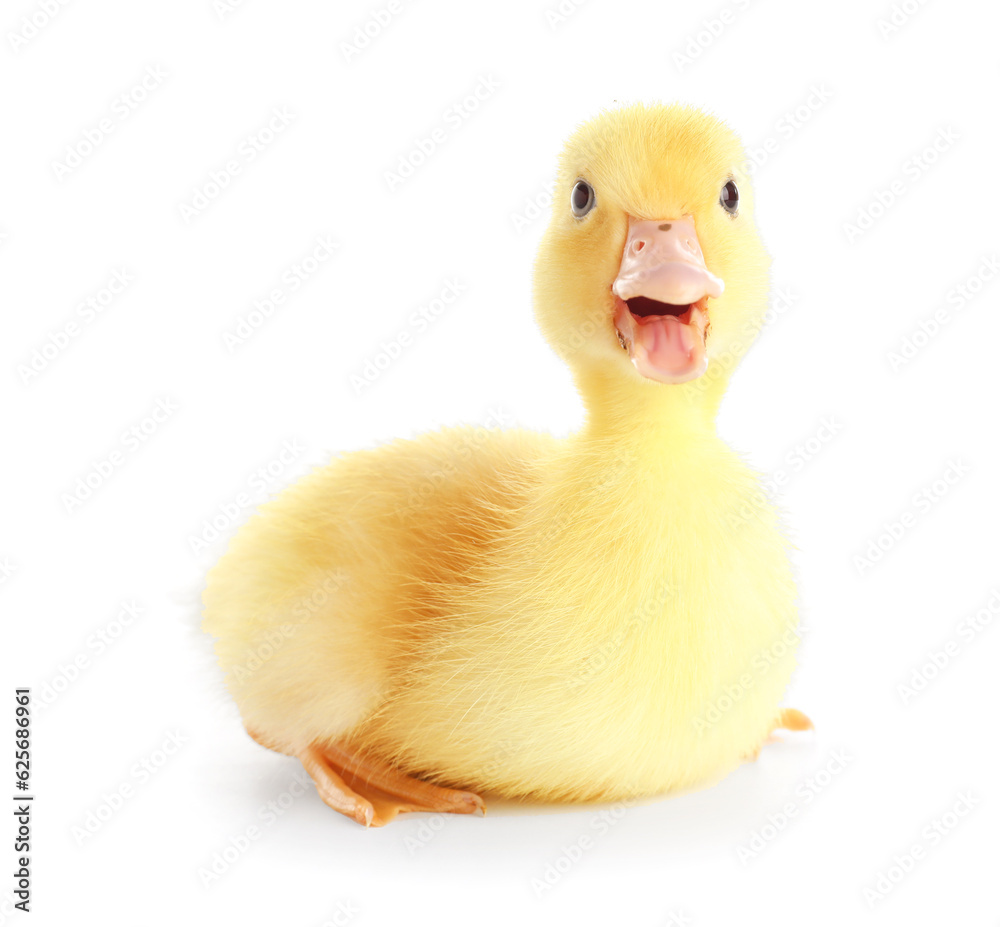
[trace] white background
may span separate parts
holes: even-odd
[[[997,923],[997,622],[971,634],[968,616],[998,611],[997,282],[973,282],[977,295],[957,308],[957,289],[997,255],[997,7],[983,2],[874,3],[586,2],[553,15],[554,3],[402,2],[380,34],[348,59],[343,47],[383,4],[247,1],[228,10],[207,0],[68,3],[47,23],[39,5],[16,0],[2,11],[0,257],[3,292],[4,475],[0,550],[9,731],[15,684],[35,687],[33,924],[476,924]],[[599,826],[596,809],[493,808],[487,819],[412,817],[369,833],[323,806],[292,760],[263,750],[245,737],[197,625],[201,578],[253,506],[331,453],[499,413],[512,423],[566,435],[582,418],[567,372],[537,334],[530,311],[530,263],[547,218],[537,216],[562,140],[578,123],[614,101],[689,100],[721,114],[757,153],[758,226],[774,258],[775,317],[734,378],[719,421],[723,435],[775,482],[797,547],[804,631],[800,668],[786,701],[814,718],[816,733],[784,740],[712,789],[613,812],[614,826]],[[328,235],[340,247],[233,351],[224,337]],[[386,175],[439,125],[447,140],[393,190]],[[409,321],[451,279],[466,291],[422,333]],[[404,332],[412,339],[397,359],[359,392],[350,379]],[[88,324],[76,308],[123,269],[132,282]],[[190,222],[181,212],[232,158],[241,170]],[[118,464],[82,504],[68,504],[80,479],[116,451]],[[946,320],[902,366],[890,357],[939,309]],[[864,893],[917,843],[922,857],[874,900]],[[291,122],[250,161],[243,153],[279,107]],[[458,127],[445,116],[484,80],[498,85]],[[162,401],[176,409],[138,441],[122,437]],[[917,695],[900,691],[937,650],[944,665]],[[967,792],[975,806],[942,836],[929,831]],[[82,152],[104,118],[112,130],[67,172],[55,164]],[[903,516],[876,563],[857,559]],[[570,867],[561,857],[586,833],[594,844]],[[71,321],[78,327],[66,348],[46,347]],[[22,43],[25,15],[43,24]],[[5,874],[1,924],[11,911]],[[6,828],[4,872],[14,871]]]

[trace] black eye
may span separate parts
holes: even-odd
[[[571,193],[571,208],[574,216],[581,218],[590,212],[596,203],[596,197],[593,188],[585,181],[581,179],[576,182]]]
[[[726,211],[732,215],[736,214],[739,203],[739,192],[737,187],[733,180],[728,180],[723,187],[720,194],[720,203]]]

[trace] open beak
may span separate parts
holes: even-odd
[[[663,383],[681,383],[702,375],[707,368],[706,337],[709,324],[707,300],[722,295],[725,283],[707,269],[691,215],[679,219],[659,220],[639,220],[629,217],[628,234],[619,271],[611,289],[615,297],[614,323],[621,342],[639,373],[648,378]]]

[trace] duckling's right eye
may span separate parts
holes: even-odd
[[[720,203],[729,214],[735,216],[737,212],[739,204],[739,191],[734,181],[730,179],[724,185],[720,194]]]
[[[591,211],[596,203],[596,197],[593,189],[585,180],[578,180],[574,186],[571,193],[571,206],[574,217],[581,218]]]

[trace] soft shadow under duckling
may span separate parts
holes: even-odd
[[[616,801],[713,782],[756,753],[773,729],[811,727],[805,715],[778,707],[793,670],[797,621],[794,583],[776,512],[764,499],[759,479],[716,434],[715,417],[731,373],[764,320],[770,261],[758,237],[738,139],[717,120],[687,106],[636,106],[606,112],[576,131],[562,153],[553,212],[535,267],[535,309],[544,336],[571,368],[588,413],[584,428],[566,440],[520,430],[451,429],[337,457],[264,506],[238,533],[207,581],[204,622],[249,733],[265,746],[300,758],[326,804],[366,825],[378,825],[409,809],[468,812],[484,808],[479,791],[543,801]]]

